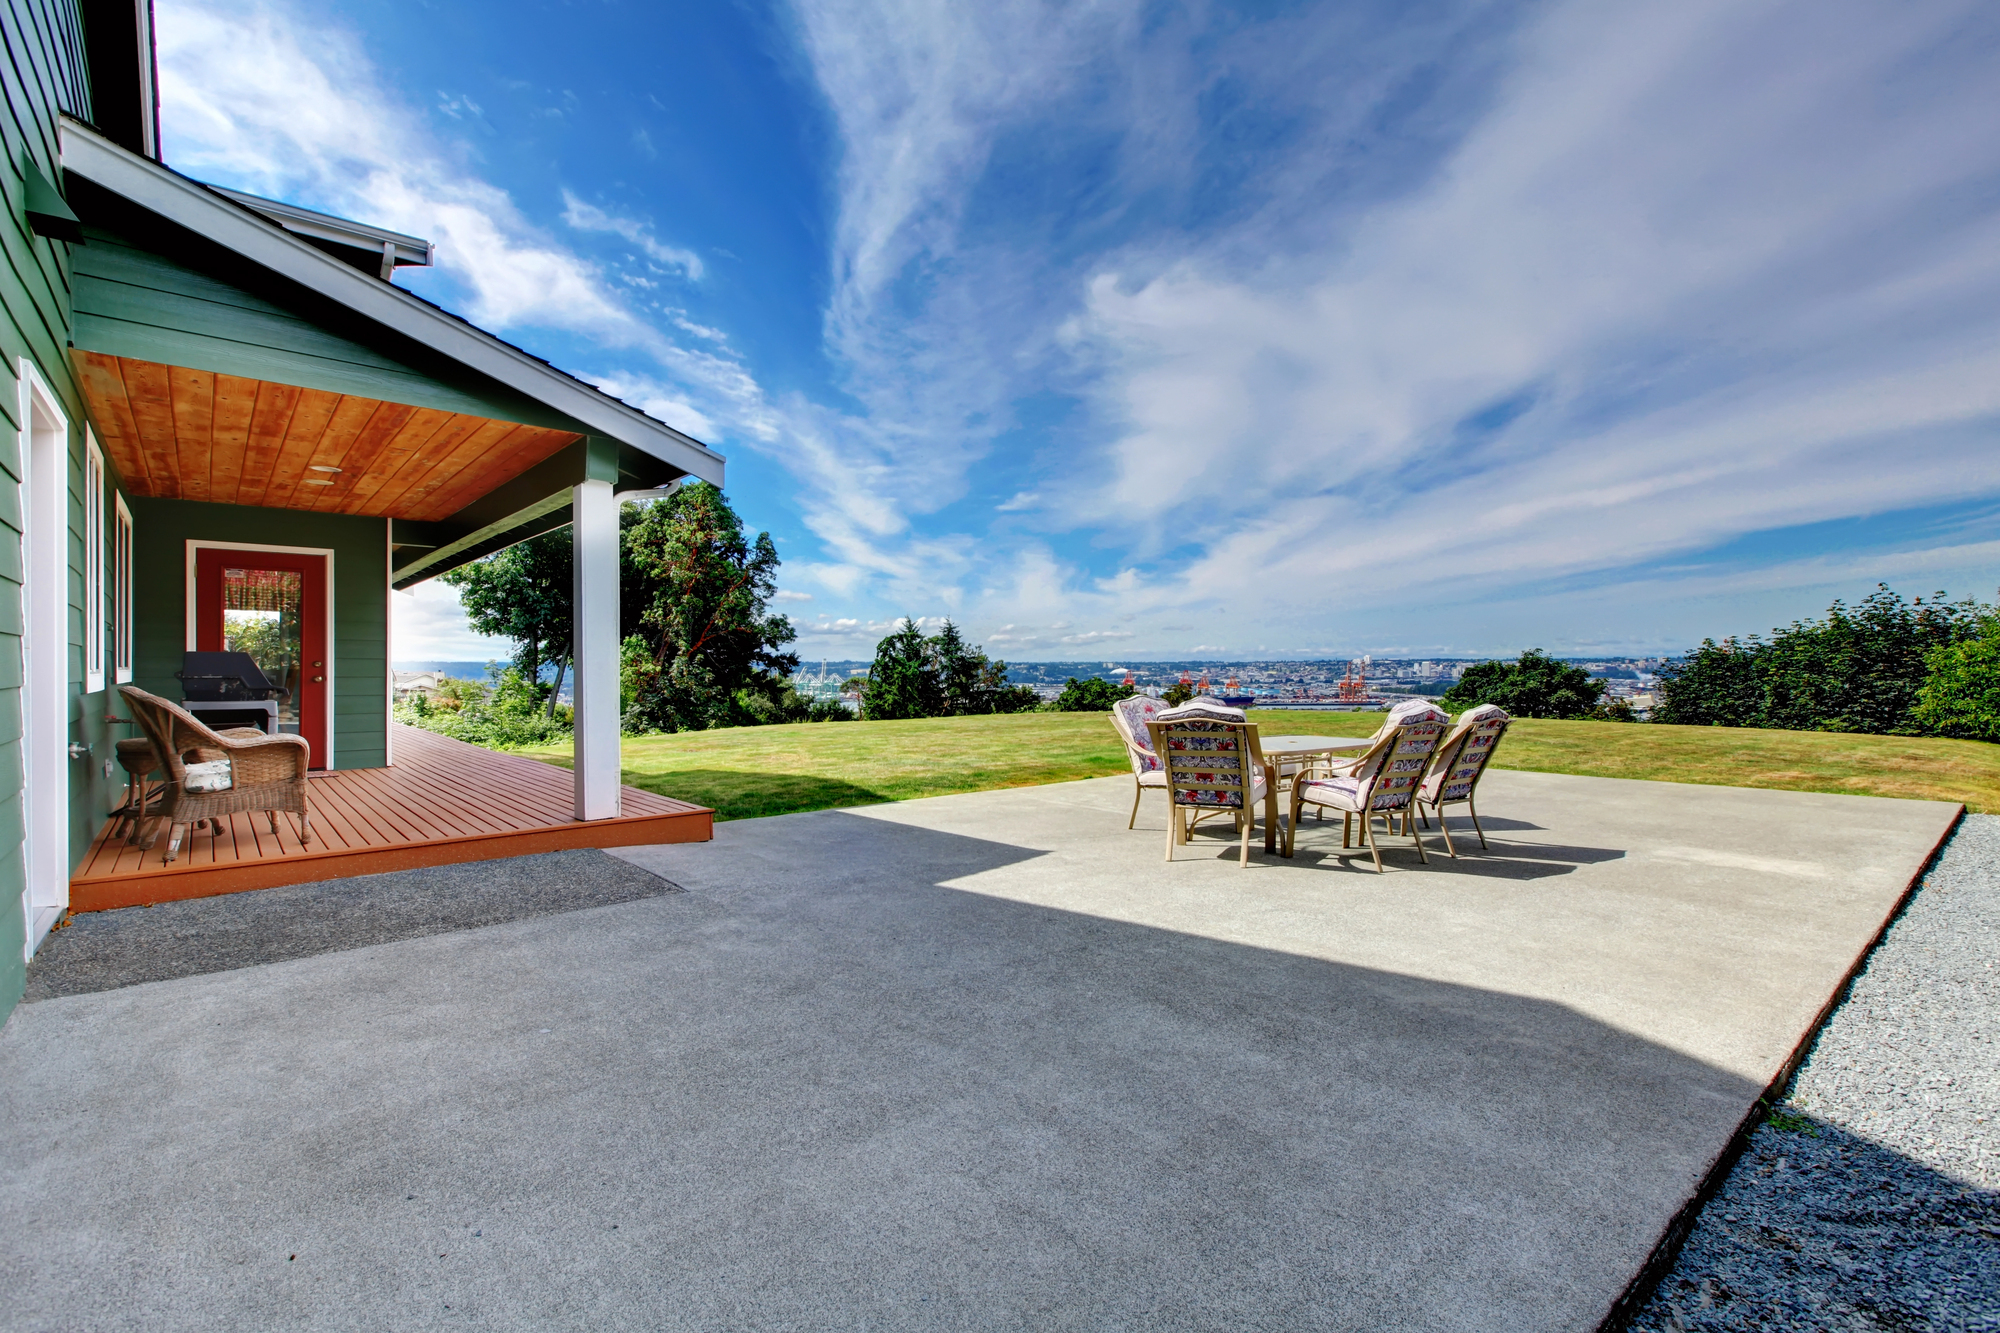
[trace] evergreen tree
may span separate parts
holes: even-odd
[[[936,716],[943,694],[933,673],[929,644],[915,620],[904,616],[899,628],[878,643],[863,701],[863,717],[869,720],[890,720]]]
[[[797,636],[787,616],[767,612],[780,561],[769,533],[759,533],[753,542],[719,488],[696,482],[664,500],[648,503],[623,531],[633,574],[643,589],[627,602],[636,611],[646,656],[632,674],[633,701],[626,715],[627,731],[696,730],[757,720],[739,701],[744,690],[776,699],[799,664],[797,656],[782,649]]]
[[[930,640],[928,646],[935,666],[939,709],[945,715],[959,716],[986,711],[981,706],[983,668],[987,665],[985,656],[968,647],[955,624],[948,617],[940,632]]]
[[[1764,646],[1755,636],[1742,641],[1727,637],[1719,643],[1708,638],[1694,651],[1664,663],[1657,674],[1656,705],[1649,715],[1651,721],[1668,724],[1743,727],[1761,726],[1763,695],[1758,659]]]
[[[976,645],[969,645],[949,618],[936,636],[925,637],[915,621],[906,617],[895,632],[880,642],[863,691],[862,717],[871,720],[1016,712],[1035,707],[1038,699],[1031,687],[1008,685],[1005,662],[990,661]]]

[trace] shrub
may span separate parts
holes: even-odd
[[[1441,697],[1444,707],[1456,710],[1483,704],[1496,704],[1514,717],[1572,719],[1602,715],[1605,684],[1591,678],[1584,669],[1551,657],[1539,649],[1529,649],[1516,662],[1488,661],[1469,667],[1459,681]]]
[[[1927,734],[2000,742],[2000,620],[1989,619],[1981,637],[1939,646],[1926,653],[1927,677],[1919,692],[1913,715],[1915,723]]]
[[[1101,678],[1078,679],[1070,676],[1054,705],[1055,711],[1069,712],[1082,711],[1109,711],[1115,703],[1134,694],[1134,687],[1110,682]]]
[[[417,695],[395,706],[396,720],[486,748],[512,748],[557,743],[567,738],[572,731],[573,710],[566,706],[547,707],[548,686],[530,681],[520,670],[512,666],[494,672],[492,685],[454,679],[441,682],[436,701]]]
[[[1883,584],[1856,608],[1836,599],[1824,619],[1799,621],[1773,631],[1771,638],[1709,640],[1661,668],[1655,722],[1891,734],[1921,734],[1957,715],[1941,701],[1920,715],[1919,700],[1941,651],[1976,638],[1993,613],[1974,601],[1946,602],[1944,593],[1907,602]]]
[[[1161,697],[1164,704],[1170,708],[1178,707],[1191,701],[1195,695],[1195,687],[1191,682],[1178,681],[1164,689]]]

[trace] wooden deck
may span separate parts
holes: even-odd
[[[625,786],[620,819],[574,822],[571,772],[523,757],[481,749],[419,729],[393,725],[393,767],[314,774],[309,784],[312,843],[301,846],[293,817],[280,813],[275,836],[263,814],[236,814],[221,833],[187,833],[176,860],[162,865],[165,837],[150,851],[126,845],[106,823],[71,881],[71,911],[94,911],[380,872],[569,849],[702,841],[712,838],[713,811]]]

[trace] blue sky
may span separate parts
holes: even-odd
[[[725,4],[158,0],[165,155],[188,174],[434,238],[440,264],[398,280],[705,440],[729,457],[729,492],[748,521],[779,538],[784,602],[807,658],[867,656],[896,616],[954,617],[996,657],[1035,659],[1658,651],[1791,620],[1875,584],[1993,597],[2000,556],[2000,9],[1975,3],[1388,4],[918,3],[852,0]],[[446,588],[397,598],[397,658],[485,656]]]

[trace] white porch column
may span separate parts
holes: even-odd
[[[619,681],[619,520],[613,484],[602,480],[587,480],[573,486],[574,617],[573,633],[575,725],[574,734],[574,811],[577,820],[613,818],[621,815]]]

